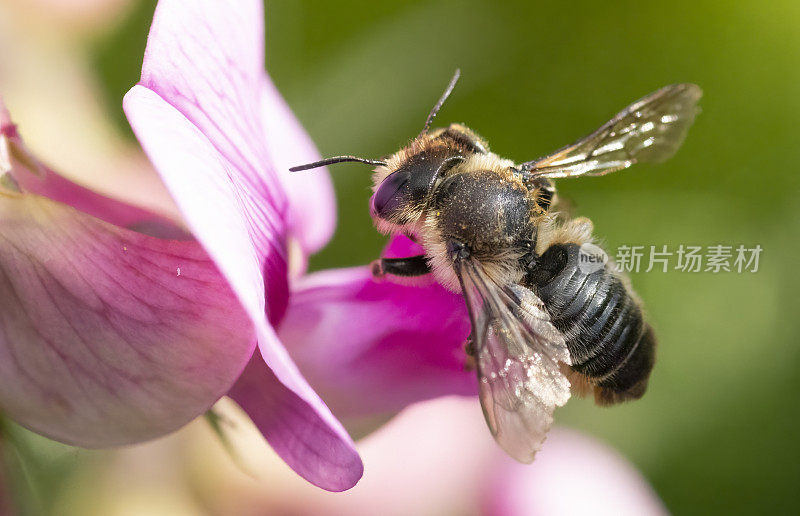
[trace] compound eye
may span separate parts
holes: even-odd
[[[383,219],[391,219],[393,214],[399,214],[414,196],[412,187],[409,183],[412,177],[411,170],[405,168],[401,168],[386,177],[379,186],[372,199],[372,212],[377,216]],[[421,192],[423,197],[425,192]]]
[[[438,156],[422,153],[412,157],[397,170],[385,178],[378,188],[372,198],[371,207],[373,215],[395,223],[407,223],[401,218],[408,210],[420,206],[440,174],[457,163],[464,159],[460,156],[452,156],[445,159]]]

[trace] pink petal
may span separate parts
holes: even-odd
[[[260,268],[267,255],[278,254],[285,260],[285,214],[287,207],[284,191],[270,167],[258,111],[263,83],[263,15],[261,1],[216,2],[209,0],[166,0],[159,2],[149,35],[140,84],[127,94],[123,105],[135,132],[193,231],[215,258],[220,258],[210,246],[227,247],[225,240],[235,240],[245,247],[232,252],[244,251],[249,263],[242,275],[249,283],[254,277],[252,270]],[[242,294],[248,290],[246,307],[258,310],[258,298],[263,296],[257,282],[246,286],[242,282],[232,281],[234,288]],[[180,160],[199,149],[205,165],[196,158],[185,164]],[[224,235],[227,225],[233,235]]]
[[[392,237],[381,255],[387,258],[397,258],[415,256],[425,254],[424,248],[420,245],[404,235],[399,235]]]
[[[124,444],[156,437],[176,429],[206,411],[231,385],[251,355],[255,341],[252,328],[229,287],[197,243],[161,240],[118,228],[68,207],[37,196],[27,195],[16,198],[0,197],[0,337],[0,409],[13,419],[40,433],[65,442],[90,447]]]
[[[462,298],[435,284],[423,287],[399,285],[386,280],[374,281],[368,267],[315,272],[299,281],[292,296],[287,314],[280,327],[279,334],[313,386],[326,395],[326,400],[340,418],[353,418],[376,414],[391,414],[416,401],[451,394],[473,395],[476,391],[475,373],[465,369],[466,356],[463,347],[469,332],[469,324]]]
[[[260,224],[273,228],[286,223],[305,251],[312,252],[324,245],[332,234],[335,224],[334,200],[329,177],[324,170],[289,178],[288,166],[319,158],[316,150],[264,71],[263,7],[261,1],[243,0],[231,2],[168,0],[159,2],[147,46],[140,84],[152,90],[181,113],[207,136],[211,143],[235,168],[234,183],[240,183],[247,208],[260,218]],[[275,213],[262,213],[257,205],[268,202]]]
[[[555,429],[551,433],[532,465],[522,465],[504,457],[498,460],[504,465],[496,466],[492,481],[486,490],[487,513],[508,516],[536,514],[577,514],[646,516],[667,514],[666,510],[652,489],[634,467],[617,453],[595,441],[574,431]]]
[[[229,394],[248,414],[271,445],[287,464],[303,477],[319,487],[331,491],[342,491],[353,487],[363,474],[363,465],[350,440],[344,436],[342,431],[334,428],[320,420],[311,407],[285,388],[259,358],[253,358]]]
[[[124,98],[124,110],[146,153],[156,168],[185,218],[187,225],[217,264],[250,316],[264,325],[265,300],[263,267],[268,257],[274,257],[269,276],[277,283],[285,283],[285,264],[282,229],[279,225],[272,234],[266,229],[259,235],[254,235],[251,221],[240,194],[242,187],[232,182],[229,178],[237,173],[235,168],[217,152],[199,129],[152,91],[136,85]],[[270,212],[270,206],[263,206],[263,211]],[[280,291],[286,291],[286,287],[277,286]]]
[[[102,218],[120,223],[141,223],[154,218],[146,212],[107,199],[61,178],[29,155],[0,100],[0,176],[12,189],[0,194],[0,408],[12,418],[41,433],[66,442],[93,447],[142,441],[172,431],[199,415],[227,391],[251,355],[255,344],[254,329],[216,267],[196,242],[162,240],[114,226],[88,214],[30,192],[46,194]]]
[[[291,391],[280,396],[295,396],[295,404],[305,404],[305,425],[294,430],[300,435],[310,435],[310,429],[325,425],[341,442],[339,447],[351,450],[351,464],[360,463],[345,431],[299,373],[266,320],[265,309],[273,322],[281,319],[287,303],[287,203],[283,187],[272,169],[258,112],[264,83],[261,3],[257,1],[229,3],[168,0],[159,3],[148,43],[141,83],[127,94],[123,105],[137,137],[165,183],[190,228],[228,280],[255,327],[262,356],[278,381]],[[321,462],[341,463],[338,451],[331,448],[316,459]],[[311,482],[322,484],[325,478],[317,479],[309,472]]]
[[[347,434],[320,399],[307,384],[276,337],[266,318],[265,308],[265,282],[267,298],[279,302],[270,312],[283,311],[288,294],[286,267],[282,248],[259,247],[250,236],[250,223],[239,203],[238,191],[228,178],[233,174],[233,166],[217,153],[196,127],[149,89],[137,86],[126,95],[124,106],[128,117],[144,149],[163,178],[192,231],[207,250],[229,282],[256,329],[262,356],[277,379],[292,392],[280,393],[283,398],[294,397],[295,405],[304,405],[307,417],[297,422],[312,428],[326,424],[331,433],[338,436],[343,447],[349,447],[355,463],[357,455]],[[339,463],[338,450],[330,449],[330,456],[321,455],[317,461]],[[317,478],[303,469],[297,473],[310,475],[309,480],[318,485],[325,483],[325,478]],[[261,244],[271,241],[280,244],[280,235],[266,235]],[[294,430],[302,436],[310,431],[302,427]],[[280,452],[282,442],[272,442],[273,447]]]
[[[336,223],[336,209],[332,183],[327,169],[317,169],[306,172],[292,173],[287,170],[293,166],[318,160],[320,157],[313,143],[268,77],[265,82],[265,89],[262,113],[265,126],[265,141],[277,175],[281,181],[288,197],[289,207],[287,219],[291,234],[298,238],[306,255],[315,253],[329,241],[335,229]]]

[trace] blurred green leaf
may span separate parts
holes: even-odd
[[[11,502],[20,516],[36,516],[52,514],[60,495],[68,486],[76,467],[77,451],[70,447],[52,441],[27,431],[6,419],[0,416],[0,459],[3,473],[0,477],[7,480],[7,486],[12,498]]]

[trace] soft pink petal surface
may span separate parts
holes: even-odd
[[[201,247],[193,240],[173,241],[154,238],[104,222],[101,218],[123,224],[138,224],[154,217],[146,212],[112,201],[61,178],[29,155],[0,100],[0,176],[7,175],[21,191],[0,193],[0,408],[13,419],[41,433],[66,442],[93,447],[141,441],[174,430],[202,413],[227,391],[250,356],[256,341],[252,326],[226,282]],[[51,195],[57,202],[42,196]]]
[[[266,79],[263,69],[263,15],[260,1],[226,2],[165,0],[159,3],[151,30],[140,84],[125,95],[124,110],[141,144],[162,177],[193,234],[201,242],[229,282],[255,327],[261,354],[277,381],[271,386],[271,394],[305,413],[294,430],[299,436],[312,435],[314,429],[324,425],[340,444],[305,456],[310,466],[298,472],[314,483],[329,489],[343,489],[336,479],[329,485],[325,464],[360,464],[349,436],[297,370],[267,320],[280,321],[287,304],[287,240],[291,237],[287,220],[288,201],[265,144],[266,138],[260,108],[270,90],[264,87]],[[293,444],[276,438],[271,443],[278,451]],[[298,125],[285,130],[301,132]],[[342,453],[349,454],[349,460],[342,460]]]
[[[293,166],[318,160],[319,155],[315,147],[269,78],[265,78],[262,111],[265,129],[267,150],[273,162],[277,176],[281,181],[286,192],[289,204],[287,221],[291,234],[297,238],[306,254],[312,254],[322,248],[332,236],[336,225],[336,210],[332,184],[329,173],[325,168],[299,173],[291,173],[287,170]]]
[[[285,292],[286,274],[285,263],[280,256],[284,251],[281,241],[282,234],[269,235],[276,247],[267,246],[264,250],[257,249],[251,237],[250,224],[244,209],[240,204],[237,188],[228,177],[237,175],[236,169],[216,151],[199,129],[152,91],[137,85],[125,96],[124,105],[126,114],[145,151],[159,172],[182,212],[191,231],[208,251],[230,283],[250,316],[265,325],[264,273],[268,272],[276,284],[275,288]],[[261,271],[267,254],[278,255],[272,271]]]
[[[296,284],[286,316],[279,329],[280,336],[314,387],[325,395],[334,412],[341,418],[356,418],[376,414],[392,414],[413,402],[449,394],[472,395],[476,393],[475,373],[465,369],[464,344],[469,333],[469,323],[462,298],[437,285],[409,286],[373,279],[368,267],[317,272],[303,278]]]
[[[140,84],[153,91],[174,107],[205,134],[213,145],[238,171],[232,179],[254,225],[254,239],[263,246],[271,245],[269,232],[288,222],[291,230],[307,252],[314,252],[328,241],[335,226],[334,199],[329,177],[326,171],[289,177],[288,166],[317,159],[318,155],[310,140],[264,71],[263,7],[261,1],[247,0],[228,2],[185,0],[166,0],[159,3],[147,46]],[[262,210],[263,200],[270,204],[271,210]]]
[[[358,455],[353,452],[352,445],[335,430],[321,420],[309,405],[302,403],[276,379],[274,375],[258,357],[254,357],[229,394],[246,412],[281,458],[299,474],[316,485],[330,491],[343,491],[355,485],[363,473],[363,466]]]
[[[232,385],[251,353],[255,342],[253,330],[224,279],[197,243],[161,240],[119,228],[62,205],[34,195],[13,199],[0,196],[0,409],[12,418],[38,432],[62,441],[90,447],[122,444],[144,440],[173,431],[203,412]]]
[[[652,489],[630,463],[613,450],[580,433],[563,429],[554,429],[531,466],[501,459],[495,467],[495,475],[484,494],[488,514],[508,516],[527,516],[533,514],[580,514],[632,516],[666,515],[667,511]]]
[[[398,235],[391,238],[383,251],[382,256],[388,258],[398,258],[407,257],[425,254],[424,248],[420,245],[404,235]]]
[[[20,173],[17,180],[18,184],[26,191],[73,207],[80,211],[114,225],[162,238],[188,240],[192,239],[191,235],[172,221],[135,206],[106,197],[64,178],[42,164],[38,169],[39,175],[27,172]]]

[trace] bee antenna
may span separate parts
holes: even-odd
[[[375,166],[387,164],[383,161],[379,160],[373,160],[352,156],[337,156],[335,157],[328,158],[311,163],[295,166],[288,169],[292,172],[295,172],[307,170],[329,165],[344,162],[356,162],[363,163]]]
[[[457,68],[446,89],[433,108],[430,112],[427,118],[423,129],[420,134],[426,133],[429,129],[432,123],[442,106],[453,90],[460,77],[460,69]]]

